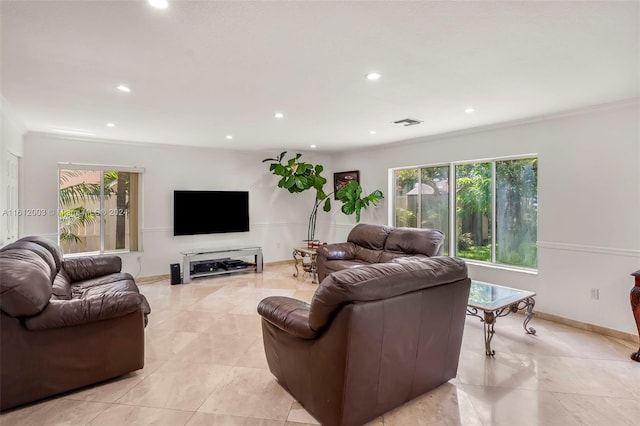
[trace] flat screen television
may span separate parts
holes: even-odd
[[[249,193],[245,191],[208,191],[186,190],[174,190],[174,236],[223,233],[238,232],[249,232]]]

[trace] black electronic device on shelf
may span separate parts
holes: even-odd
[[[241,260],[233,259],[229,259],[231,260],[226,260],[222,262],[222,268],[226,270],[233,270],[244,269],[248,267],[248,266],[247,262]]]

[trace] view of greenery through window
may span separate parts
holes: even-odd
[[[537,234],[537,159],[524,159],[518,160],[496,162],[496,262],[501,263],[529,267],[537,267],[537,250],[536,246]]]
[[[100,252],[118,250],[138,251],[138,207],[139,173],[111,170],[59,169],[59,240],[64,253]]]
[[[510,265],[533,268],[537,267],[537,158],[488,161],[473,163],[394,170],[394,225],[400,226],[440,229],[446,236],[444,253],[448,255],[450,227],[449,221],[451,208],[455,205],[455,255],[464,258]],[[449,197],[449,177],[451,169],[455,169],[455,201]],[[492,192],[495,191],[496,207],[492,203]],[[496,177],[491,176],[494,169]]]

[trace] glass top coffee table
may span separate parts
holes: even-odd
[[[494,327],[497,318],[505,316],[510,313],[525,309],[525,318],[523,324],[524,329],[527,333],[532,335],[536,334],[536,329],[527,326],[533,316],[533,309],[535,305],[534,297],[537,293],[476,281],[472,281],[467,308],[467,315],[478,317],[484,324],[485,352],[486,356],[494,356],[496,351],[491,348],[491,341],[495,332]],[[478,314],[479,310],[483,310],[483,315]]]

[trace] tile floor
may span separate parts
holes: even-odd
[[[1,414],[0,425],[211,425],[300,426],[317,423],[293,398],[278,385],[268,370],[262,347],[260,320],[256,312],[257,303],[268,295],[282,295],[310,301],[316,287],[308,276],[292,278],[292,264],[266,265],[264,274],[247,273],[197,280],[187,285],[170,286],[167,280],[139,286],[151,304],[152,312],[146,332],[146,364],[144,369],[104,383]],[[527,336],[522,328],[522,316],[515,315],[498,319],[493,345],[497,352],[493,360],[484,356],[482,326],[477,318],[467,317],[458,377],[438,388],[373,421],[371,425],[583,425],[640,425],[640,364],[629,361],[629,353],[638,348],[633,344],[534,318],[531,324],[539,331],[536,336]]]

